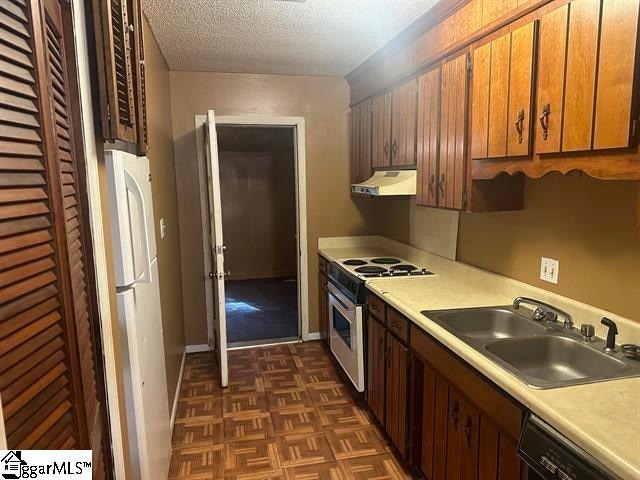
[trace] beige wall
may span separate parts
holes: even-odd
[[[160,288],[169,406],[170,412],[173,404],[185,344],[182,297],[182,280],[178,218],[178,204],[175,177],[174,154],[172,135],[172,120],[170,106],[170,84],[168,67],[150,30],[145,21],[145,52],[147,103],[147,119],[149,142],[148,155],[152,177],[153,206],[155,218]],[[165,219],[166,231],[165,238],[161,238],[159,224],[161,218]]]
[[[402,239],[408,239],[408,200],[381,199],[352,202],[347,187],[349,180],[347,121],[349,90],[344,78],[322,77],[182,72],[171,71],[171,104],[178,190],[182,257],[183,287],[188,296],[184,302],[185,334],[187,344],[202,344],[207,342],[205,311],[201,216],[197,173],[194,116],[215,108],[217,115],[252,114],[305,116],[306,126],[308,246],[309,253],[310,331],[318,331],[317,239],[320,236],[350,235],[380,233]],[[388,228],[381,230],[377,219],[381,214],[389,219]]]
[[[635,236],[636,209],[639,182],[601,181],[575,174],[564,177],[558,174],[551,174],[537,180],[525,180],[525,210],[513,212],[461,214],[457,259],[587,303],[635,320],[640,321],[640,239]],[[560,261],[559,284],[555,285],[539,280],[540,256],[550,257]]]

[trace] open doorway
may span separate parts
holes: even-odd
[[[203,271],[208,339],[208,347],[218,352],[222,387],[228,386],[227,349],[260,344],[309,339],[308,309],[308,266],[306,212],[306,175],[305,124],[304,117],[283,116],[241,115],[216,116],[214,110],[209,110],[206,115],[195,115],[200,200],[203,231],[202,242],[204,255]],[[297,316],[295,337],[276,337],[273,328],[261,329],[268,330],[269,339],[258,331],[253,340],[236,341],[229,345],[227,330],[227,281],[232,273],[227,264],[228,250],[233,247],[227,239],[223,226],[220,155],[233,157],[232,152],[250,152],[255,156],[260,150],[243,144],[240,150],[232,146],[224,146],[222,153],[218,146],[218,130],[226,139],[227,132],[223,127],[233,127],[247,129],[264,129],[278,128],[280,133],[293,136],[293,152],[295,200],[295,246],[294,250],[296,265],[295,279]],[[230,302],[232,307],[238,307],[247,314],[252,310],[250,302],[232,297],[236,303]],[[273,293],[265,289],[262,300],[274,297]],[[291,287],[291,277],[286,274],[284,280],[288,280],[286,287]],[[253,241],[249,255],[253,255],[257,243]],[[250,222],[248,214],[245,218],[245,230]],[[266,214],[257,221],[270,221]],[[233,280],[250,280],[250,278],[237,278]],[[252,278],[257,282],[265,279]],[[283,188],[278,181],[277,188]],[[286,298],[291,299],[290,293]]]
[[[224,261],[227,274],[225,285],[225,305],[227,324],[227,340],[229,347],[298,339],[300,335],[299,327],[296,225],[296,183],[294,126],[217,125],[222,224],[226,249]]]

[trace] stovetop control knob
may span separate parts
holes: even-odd
[[[555,474],[558,469],[557,465],[552,462],[548,457],[544,456],[540,457],[540,462],[551,474]],[[562,473],[564,472],[559,472]]]

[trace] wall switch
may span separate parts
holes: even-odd
[[[556,284],[558,283],[559,273],[559,261],[551,258],[542,257],[541,260],[540,275],[540,279],[544,281]]]
[[[165,238],[166,232],[166,226],[164,218],[161,218],[159,224],[160,222],[160,233],[161,239]]]

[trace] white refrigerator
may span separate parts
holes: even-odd
[[[109,207],[115,269],[116,289],[123,367],[129,447],[134,477],[144,480],[167,479],[171,453],[171,431],[167,389],[161,312],[149,162],[146,157],[139,157],[119,150],[105,151],[109,194]]]

